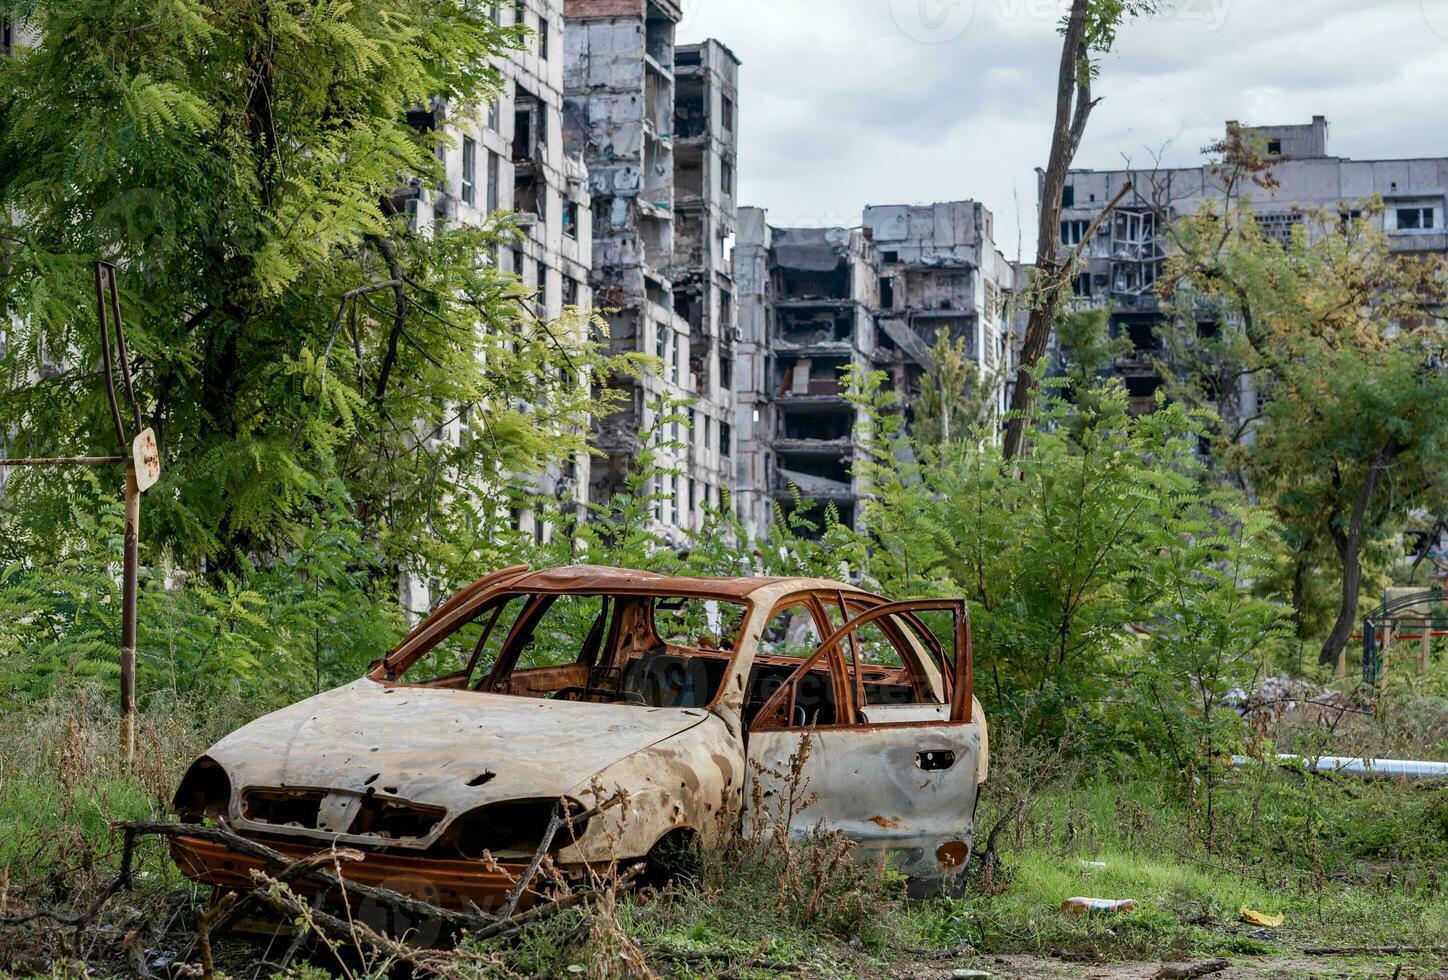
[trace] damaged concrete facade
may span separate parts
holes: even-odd
[[[1119,359],[1113,372],[1124,379],[1135,412],[1150,411],[1164,381],[1157,360],[1165,352],[1160,330],[1165,324],[1154,288],[1168,250],[1166,225],[1177,216],[1193,213],[1206,203],[1224,201],[1223,179],[1205,162],[1197,167],[1168,169],[1072,170],[1067,178],[1060,233],[1062,250],[1074,249],[1103,210],[1129,180],[1133,188],[1091,236],[1083,253],[1085,263],[1074,283],[1074,306],[1109,309],[1111,336],[1130,338],[1133,350]],[[1281,158],[1271,170],[1278,186],[1265,188],[1248,181],[1236,191],[1254,210],[1266,235],[1285,242],[1315,209],[1356,216],[1374,194],[1383,198],[1382,226],[1395,253],[1448,252],[1448,157],[1359,161],[1328,154],[1328,120],[1318,115],[1308,124],[1241,128],[1268,158]],[[1249,376],[1236,396],[1243,419],[1256,416],[1257,396]],[[1197,329],[1205,336],[1218,327],[1216,323],[1201,322]]]
[[[420,130],[442,129],[448,138],[436,152],[447,172],[443,187],[412,186],[397,195],[396,202],[422,233],[452,225],[483,227],[496,212],[511,212],[521,232],[513,242],[502,245],[494,259],[498,268],[516,273],[533,292],[530,313],[551,323],[568,307],[592,308],[592,213],[583,158],[565,150],[563,138],[564,26],[562,0],[518,0],[491,5],[492,16],[501,24],[522,24],[532,33],[524,48],[499,55],[492,62],[504,79],[498,98],[487,105],[450,105],[440,102],[409,114],[410,121]],[[541,501],[539,507],[517,506],[508,515],[509,524],[543,542],[553,531],[543,518],[560,504],[586,505],[591,457],[582,453],[535,476],[517,478],[528,483],[528,496]],[[433,603],[429,588],[416,576],[404,576],[402,602],[409,610],[426,610]],[[454,444],[460,442],[467,422],[460,418],[450,423],[437,437]]]
[[[694,396],[685,493],[678,498],[687,508],[677,519],[690,527],[699,528],[705,504],[719,506],[721,489],[733,486],[734,367],[737,327],[737,305],[729,251],[737,223],[735,180],[738,138],[737,106],[739,61],[727,47],[712,38],[700,44],[680,46],[675,51],[674,174],[674,252],[671,276],[674,287],[674,310],[688,325],[688,373]]]
[[[685,64],[680,65],[673,35],[682,10],[671,0],[567,0],[564,139],[568,149],[584,156],[593,205],[592,242],[596,305],[609,311],[611,345],[615,353],[636,352],[657,355],[663,367],[639,379],[616,379],[632,396],[620,411],[595,423],[595,445],[606,457],[593,463],[590,497],[604,502],[621,489],[644,438],[654,439],[660,465],[680,472],[656,488],[655,526],[683,542],[682,529],[698,525],[705,503],[716,503],[726,479],[719,426],[728,424],[732,396],[719,363],[721,319],[733,315],[717,274],[723,267],[723,239],[732,216],[732,178],[734,133],[723,133],[722,104],[733,105],[738,62],[717,42],[683,49]],[[676,132],[676,88],[682,83],[688,91],[684,124],[690,135],[681,147]],[[666,415],[693,411],[694,427],[659,420]],[[695,184],[676,194],[676,174],[680,167]],[[719,111],[700,120],[697,110],[701,100]]]
[[[855,469],[864,452],[859,436],[862,413],[847,397],[841,374],[847,368],[885,371],[907,417],[930,361],[929,349],[940,331],[962,339],[999,405],[1004,397],[1003,380],[1011,349],[1003,302],[1016,283],[1014,269],[994,245],[992,213],[974,201],[866,207],[861,229],[772,228],[763,209],[742,208],[733,264],[739,289],[740,345],[736,369],[738,514],[757,535],[766,534],[775,503],[792,510],[795,496],[836,507],[842,523],[857,524],[864,486]]]
[[[848,398],[842,372],[851,367],[866,371],[874,365],[880,341],[876,319],[879,302],[879,258],[874,244],[862,228],[774,228],[767,223],[764,209],[742,207],[734,257],[735,278],[739,288],[740,348],[736,367],[739,515],[760,536],[767,531],[775,504],[791,512],[796,492],[801,498],[835,506],[843,523],[854,525],[864,487],[855,467],[863,452],[857,436],[863,415]]]
[[[541,319],[555,321],[567,307],[591,308],[591,204],[582,157],[565,151],[563,139],[564,25],[562,0],[519,0],[511,4],[493,4],[492,15],[500,24],[520,24],[532,32],[525,47],[496,57],[493,63],[505,80],[498,98],[485,106],[452,106],[440,103],[409,115],[418,129],[442,128],[449,138],[437,151],[447,174],[441,189],[418,186],[406,189],[397,200],[417,228],[423,231],[452,224],[481,227],[498,211],[510,211],[521,230],[517,240],[498,249],[497,267],[516,273],[533,292],[530,312]],[[583,455],[538,477],[535,493],[584,505],[587,501],[589,456]],[[533,512],[521,508],[510,516],[516,527],[542,540],[548,531]],[[461,438],[461,420],[441,437],[455,441]]]
[[[920,206],[893,205],[869,206],[864,210],[864,226],[872,236],[880,257],[880,328],[882,336],[878,366],[890,371],[896,389],[908,407],[918,393],[920,376],[929,368],[928,350],[942,333],[952,341],[964,340],[965,351],[980,373],[981,383],[990,386],[997,411],[1004,411],[1005,376],[1012,350],[1004,306],[1015,285],[1015,269],[995,245],[993,214],[978,202],[968,200]]]

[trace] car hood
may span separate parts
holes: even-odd
[[[478,805],[503,800],[561,796],[587,787],[590,778],[619,760],[699,724],[709,715],[702,709],[660,708],[536,699],[469,691],[390,686],[365,678],[260,718],[218,742],[207,754],[227,771],[235,792],[249,787],[310,788],[364,794],[369,792],[448,809],[451,817]]]

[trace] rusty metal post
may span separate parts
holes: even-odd
[[[120,662],[121,684],[120,700],[121,716],[121,755],[128,765],[133,760],[135,749],[135,678],[137,635],[138,570],[138,544],[141,494],[134,462],[127,462],[126,467],[126,483],[124,509],[123,600],[121,619],[121,647]]]

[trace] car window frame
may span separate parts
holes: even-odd
[[[883,601],[848,619],[823,640],[815,652],[797,667],[758,711],[750,727],[750,731],[785,731],[839,728],[878,727],[884,725],[903,725],[971,723],[973,718],[973,654],[968,602],[963,598]],[[952,663],[941,650],[942,681],[947,675],[946,666],[953,680],[946,688],[950,712],[947,720],[940,722],[858,722],[860,708],[867,706],[854,701],[854,685],[846,681],[836,681],[836,698],[844,690],[849,704],[844,714],[848,720],[841,721],[841,705],[836,704],[836,719],[833,724],[802,729],[792,725],[770,725],[769,721],[782,697],[823,658],[843,663],[841,640],[859,627],[891,615],[946,609],[954,614],[955,659]],[[927,636],[934,635],[918,621],[917,626]]]

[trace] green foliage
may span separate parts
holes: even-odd
[[[363,546],[360,528],[339,496],[317,506],[294,543],[266,566],[209,578],[158,565],[146,570],[138,602],[138,690],[144,700],[231,696],[246,697],[260,705],[279,705],[356,677],[395,641],[402,627],[389,582],[376,582],[377,553]],[[88,494],[74,499],[64,533],[47,535],[43,542],[23,527],[5,546],[0,581],[0,643],[9,653],[0,663],[0,707],[41,701],[57,692],[94,685],[114,691],[119,659],[119,557],[123,523],[119,507],[92,485]]]
[[[912,433],[921,443],[932,444],[968,437],[973,429],[994,424],[997,413],[995,395],[1000,379],[999,372],[986,376],[968,352],[964,335],[951,339],[946,330],[940,329],[930,350],[931,367],[921,379],[919,396],[915,404]]]
[[[233,574],[292,549],[335,482],[345,490],[367,544],[383,550],[383,564],[406,564],[458,532],[446,502],[481,484],[585,451],[587,420],[613,402],[593,381],[632,367],[604,355],[599,322],[573,311],[556,324],[541,323],[522,311],[527,292],[492,259],[515,232],[506,221],[417,235],[400,209],[409,187],[444,190],[440,131],[408,123],[417,107],[446,103],[449,118],[477,117],[499,80],[490,56],[521,41],[519,30],[495,26],[484,5],[408,0],[281,2],[3,0],[0,16],[22,15],[41,33],[41,47],[0,63],[0,235],[6,242],[7,275],[0,279],[0,305],[19,317],[4,349],[0,423],[22,452],[113,451],[115,442],[100,380],[91,369],[98,354],[90,266],[97,257],[116,262],[145,421],[157,430],[164,462],[162,483],[148,495],[143,547],[148,556]],[[78,483],[70,470],[23,474],[35,504],[59,515]]]
[[[1264,538],[1269,525],[1234,493],[1205,485],[1194,450],[1203,422],[1177,405],[1132,418],[1120,383],[1078,389],[1075,404],[1049,393],[1036,411],[1027,451],[1007,467],[988,432],[937,447],[902,438],[877,392],[859,396],[877,431],[866,468],[873,495],[865,513],[870,535],[848,550],[886,595],[964,594],[971,599],[978,691],[994,712],[1017,718],[1032,735],[1060,736],[1070,730],[1101,748],[1168,750],[1177,741],[1174,765],[1185,773],[1197,759],[1226,747],[1240,725],[1216,707],[1228,687],[1251,676],[1254,658],[1277,636],[1280,609],[1251,596],[1246,588],[1265,564]]]
[[[1335,622],[1321,651],[1322,662],[1332,663],[1355,627],[1364,562],[1413,521],[1448,510],[1439,476],[1448,462],[1448,377],[1440,353],[1447,339],[1442,322],[1423,313],[1448,299],[1448,264],[1441,258],[1398,255],[1377,223],[1381,201],[1364,201],[1359,215],[1306,212],[1285,243],[1265,236],[1243,193],[1248,183],[1273,187],[1270,166],[1238,132],[1216,148],[1223,158],[1216,168],[1227,191],[1225,204],[1176,221],[1164,293],[1181,328],[1166,331],[1168,397],[1216,411],[1215,446],[1227,474],[1271,506],[1282,526],[1286,555],[1279,580],[1289,582],[1303,638],[1321,617],[1311,606],[1306,582],[1324,567],[1340,583]],[[1200,337],[1195,324],[1205,318],[1221,325],[1213,335]]]

